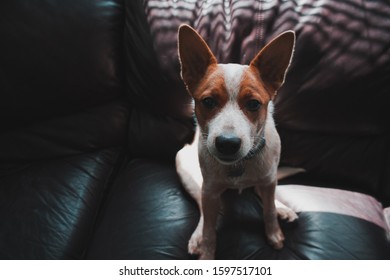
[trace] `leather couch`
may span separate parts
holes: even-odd
[[[283,250],[274,250],[265,242],[261,203],[250,189],[240,194],[230,190],[224,194],[218,226],[217,259],[390,259],[389,227],[390,209],[390,114],[388,109],[390,86],[390,4],[387,0],[369,1],[254,1],[165,1],[81,0],[61,1],[13,0],[0,4],[0,259],[195,259],[187,253],[187,242],[198,221],[199,213],[195,203],[184,191],[175,172],[174,157],[178,150],[193,137],[193,121],[187,105],[190,101],[179,78],[179,67],[176,52],[176,30],[182,22],[195,27],[210,45],[220,62],[248,63],[256,52],[275,35],[287,29],[295,29],[297,36],[295,55],[285,84],[276,98],[275,118],[282,141],[281,166],[304,168],[305,172],[282,180],[277,190],[278,199],[298,211],[300,219],[294,224],[281,224],[287,238]]]

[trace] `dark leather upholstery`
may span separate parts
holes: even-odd
[[[292,224],[281,224],[286,236],[285,249],[274,251],[265,241],[260,200],[249,189],[241,195],[233,191],[225,192],[218,227],[217,259],[390,259],[389,227],[390,207],[390,117],[387,109],[390,71],[390,5],[388,1],[254,1],[160,1],[136,0],[58,1],[13,0],[0,6],[0,259],[194,259],[187,252],[187,243],[198,221],[199,215],[196,205],[179,183],[173,162],[176,151],[193,137],[193,123],[188,104],[190,100],[180,80],[176,48],[177,26],[187,22],[199,30],[221,62],[248,63],[256,52],[275,35],[289,28],[297,32],[295,56],[284,86],[277,95],[275,116],[282,141],[282,165],[306,168],[307,172],[284,180],[278,188],[278,195],[285,203],[299,212],[299,220]]]
[[[123,1],[25,1],[17,0],[1,4],[0,13],[0,180],[0,258],[23,259],[76,259],[84,257],[101,204],[110,185],[125,156],[124,151],[127,141],[128,116],[130,107],[124,96],[123,26],[125,17]]]
[[[137,159],[129,162],[113,187],[113,191],[107,199],[106,209],[104,213],[96,235],[86,258],[102,259],[188,259],[187,244],[193,230],[196,226],[199,216],[195,202],[191,201],[190,197],[180,185],[174,167],[163,162],[148,160]]]

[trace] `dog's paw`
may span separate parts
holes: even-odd
[[[280,228],[272,233],[267,234],[268,241],[271,246],[275,249],[277,250],[281,250],[283,247],[285,238]]]
[[[194,255],[201,255],[201,248],[202,236],[199,232],[195,231],[192,235],[189,241],[188,246],[188,250],[189,254]]]
[[[198,227],[192,235],[189,241],[188,248],[188,250],[189,254],[198,256],[200,260],[210,260],[214,259],[215,249],[215,241],[213,242],[206,242],[204,241],[202,232],[201,227]]]
[[[189,242],[188,246],[188,250],[191,255],[197,255],[199,258],[199,260],[210,260],[214,259],[214,251],[209,248],[204,247],[206,246],[202,246],[202,236],[194,233]]]
[[[279,218],[288,222],[292,222],[298,219],[298,215],[291,209],[287,207],[278,207],[277,210],[277,214]]]

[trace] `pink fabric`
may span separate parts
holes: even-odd
[[[323,188],[299,185],[282,185],[277,187],[276,195],[276,199],[297,212],[306,212],[310,211],[319,212],[327,212],[347,215],[363,219],[373,223],[389,231],[390,212],[390,208],[383,209],[382,204],[372,197],[361,193],[354,192],[336,189]]]
[[[384,215],[387,226],[388,231],[390,231],[390,207],[386,208],[385,208],[383,212],[384,212]]]

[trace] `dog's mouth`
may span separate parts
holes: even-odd
[[[218,162],[219,162],[225,165],[232,165],[238,162],[242,159],[242,157],[236,156],[216,155],[218,156],[214,156]]]

